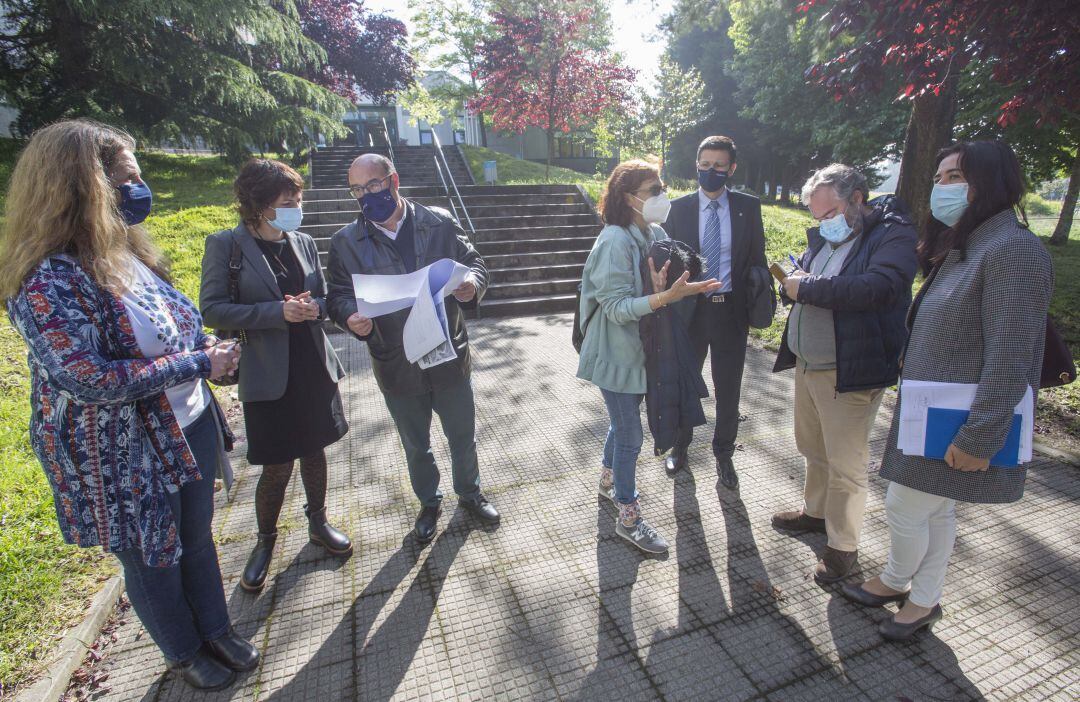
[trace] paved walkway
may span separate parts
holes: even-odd
[[[472,323],[480,452],[484,490],[505,516],[499,529],[478,529],[449,497],[436,542],[421,549],[405,538],[417,510],[393,426],[371,374],[366,349],[342,335],[334,336],[350,372],[342,386],[353,430],[331,450],[330,513],[356,540],[356,553],[347,561],[328,559],[307,542],[299,477],[291,484],[271,579],[261,596],[244,594],[237,581],[254,537],[253,493],[258,471],[240,465],[232,504],[219,503],[216,526],[231,613],[241,633],[259,642],[263,664],[222,695],[199,695],[165,674],[162,658],[132,615],[108,655],[110,693],[98,699],[368,700],[413,699],[710,700],[729,699],[826,700],[1080,699],[1080,470],[1042,458],[1033,463],[1024,500],[1008,506],[960,506],[957,547],[946,585],[946,617],[932,635],[908,646],[883,643],[874,627],[887,613],[860,609],[806,577],[824,537],[790,538],[772,530],[768,518],[775,509],[800,504],[802,472],[791,429],[792,375],[771,375],[771,353],[751,350],[745,379],[739,497],[718,486],[704,440],[693,447],[694,471],[670,480],[648,450],[642,454],[638,475],[645,513],[673,544],[666,558],[647,558],[614,535],[614,509],[593,491],[607,422],[597,390],[575,379],[568,315]],[[887,554],[882,481],[874,474],[863,539],[863,567],[877,573]],[[873,455],[880,455],[890,412],[883,409],[874,434]],[[449,466],[445,441],[436,429],[435,449],[440,466]]]

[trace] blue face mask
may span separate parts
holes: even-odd
[[[302,207],[287,208],[278,206],[275,210],[276,218],[267,222],[272,226],[284,232],[289,232],[296,231],[301,226],[303,214]]]
[[[839,244],[847,240],[854,229],[848,223],[844,213],[840,213],[833,217],[820,222],[819,228],[819,232],[826,241],[832,244]]]
[[[935,184],[932,189],[930,200],[931,211],[934,218],[950,227],[954,226],[961,218],[968,207],[968,183],[957,183],[955,184]]]
[[[362,213],[367,220],[374,223],[382,223],[387,221],[394,213],[397,207],[397,201],[391,188],[387,188],[377,193],[365,193],[359,200]]]
[[[144,183],[127,183],[120,186],[121,200],[119,208],[125,222],[129,226],[137,225],[145,221],[151,210],[153,197],[150,188]]]
[[[698,170],[698,178],[699,186],[706,192],[716,192],[722,189],[725,185],[729,174],[725,171],[718,171],[712,168],[705,170]]]

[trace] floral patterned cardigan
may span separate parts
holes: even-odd
[[[142,358],[121,298],[98,285],[70,256],[55,256],[42,262],[26,279],[18,293],[6,301],[9,317],[28,345],[31,386],[30,441],[52,487],[59,526],[66,541],[84,547],[100,545],[109,552],[139,548],[148,566],[168,567],[178,564],[182,549],[168,499],[169,486],[177,488],[202,477],[163,390],[210,373],[210,362],[205,350],[215,339],[203,334],[194,349],[154,358]],[[170,302],[170,311],[178,315],[199,315],[194,309]],[[227,444],[233,438],[223,423]],[[202,328],[201,318],[189,320]]]

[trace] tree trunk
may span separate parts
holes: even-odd
[[[667,179],[667,173],[668,171],[666,157],[666,127],[662,123],[661,128],[661,179]]]
[[[938,95],[931,93],[915,98],[906,131],[897,189],[897,194],[907,206],[919,231],[924,232],[930,214],[929,200],[936,163],[937,152],[947,144],[952,136],[956,107],[956,77],[947,78]]]
[[[775,163],[770,160],[769,165],[767,200],[771,202],[775,202],[778,194],[778,169]]]
[[[481,146],[487,147],[486,128],[485,123],[484,116],[481,111],[478,115],[481,140]]]
[[[547,159],[545,169],[545,181],[549,180],[550,169],[554,156],[554,129],[549,127],[546,131],[547,143]]]
[[[1049,241],[1053,245],[1065,245],[1068,240],[1073,221],[1074,214],[1080,189],[1080,148],[1074,158],[1068,186],[1057,225]]]

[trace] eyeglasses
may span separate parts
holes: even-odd
[[[350,194],[355,198],[359,198],[368,193],[372,194],[383,191],[388,186],[384,183],[393,175],[392,173],[380,179],[374,179],[370,181],[365,185],[353,185],[349,187]]]
[[[643,192],[648,192],[649,195],[654,197],[666,192],[668,186],[660,184],[656,184],[647,189],[641,188],[633,192],[638,193]]]
[[[696,163],[698,170],[706,170],[715,169],[719,171],[728,171],[730,164],[717,162],[699,161]]]

